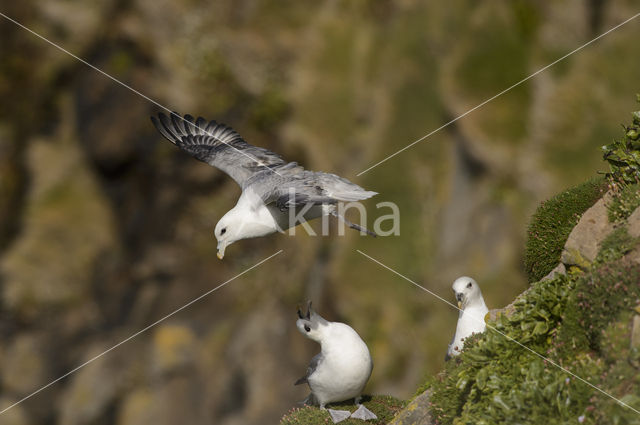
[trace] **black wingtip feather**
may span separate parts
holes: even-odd
[[[188,135],[192,135],[196,134],[194,120],[193,116],[187,114],[184,116],[184,120],[182,120],[183,125],[186,133]]]
[[[185,127],[183,118],[178,114],[176,112],[172,112],[171,115],[171,123],[173,127],[177,132],[178,138],[182,138],[182,136],[186,135]]]
[[[169,117],[161,113],[159,115],[161,126],[159,129],[168,140],[175,144],[176,142],[180,140],[180,136],[177,132],[177,129],[173,126],[171,121]]]
[[[176,143],[177,137],[171,130],[170,126],[168,122],[168,118],[164,114],[160,113],[157,118],[152,116],[151,120],[157,130],[167,139],[173,143]]]

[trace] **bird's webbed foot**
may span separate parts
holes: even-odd
[[[364,420],[373,420],[378,419],[377,415],[368,409],[363,405],[360,404],[357,410],[351,414],[351,417],[354,418]]]
[[[348,418],[352,415],[350,411],[346,410],[340,410],[326,409],[328,412],[334,424],[342,421]]]

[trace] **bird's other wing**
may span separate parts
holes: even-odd
[[[301,384],[308,383],[308,378],[314,373],[318,366],[321,362],[323,358],[321,353],[320,353],[315,356],[312,359],[307,369],[306,375],[302,377],[296,381],[294,385],[299,385]]]
[[[445,355],[444,360],[446,361],[450,360],[453,356],[452,355],[453,350],[453,346],[455,339],[455,333],[451,341],[448,346],[447,351]]]
[[[305,170],[293,162],[278,168],[278,175],[268,175],[264,172],[255,175],[247,182],[247,186],[251,186],[260,196],[265,204],[273,203],[282,210],[309,204],[334,204],[341,202],[359,201],[374,196],[376,192],[368,191],[344,178],[333,174]]]
[[[228,126],[212,121],[207,122],[204,118],[200,117],[195,120],[191,115],[185,115],[183,119],[179,114],[172,112],[170,117],[160,112],[157,117],[151,117],[153,124],[162,135],[181,149],[187,152],[196,158],[226,173],[242,187],[246,181],[255,174],[260,172],[277,173],[276,169],[286,164],[285,160],[277,154],[269,150],[251,145],[244,140],[238,133]]]

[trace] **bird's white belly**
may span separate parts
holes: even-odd
[[[321,366],[308,378],[309,385],[314,395],[320,404],[342,401],[360,396],[370,376],[372,367],[369,355],[360,355],[356,361],[342,358],[332,362],[323,362]]]
[[[465,311],[459,319],[457,325],[456,332],[452,347],[452,350],[458,352],[462,351],[464,344],[464,340],[475,333],[481,333],[485,331],[486,325],[484,321],[484,317],[487,311],[481,310],[476,310],[474,311]]]

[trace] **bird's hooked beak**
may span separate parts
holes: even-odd
[[[464,294],[462,293],[456,293],[456,296],[458,308],[462,308],[462,303],[464,298]]]
[[[221,261],[223,258],[225,253],[226,245],[225,243],[221,242],[219,242],[217,248],[217,256]]]

